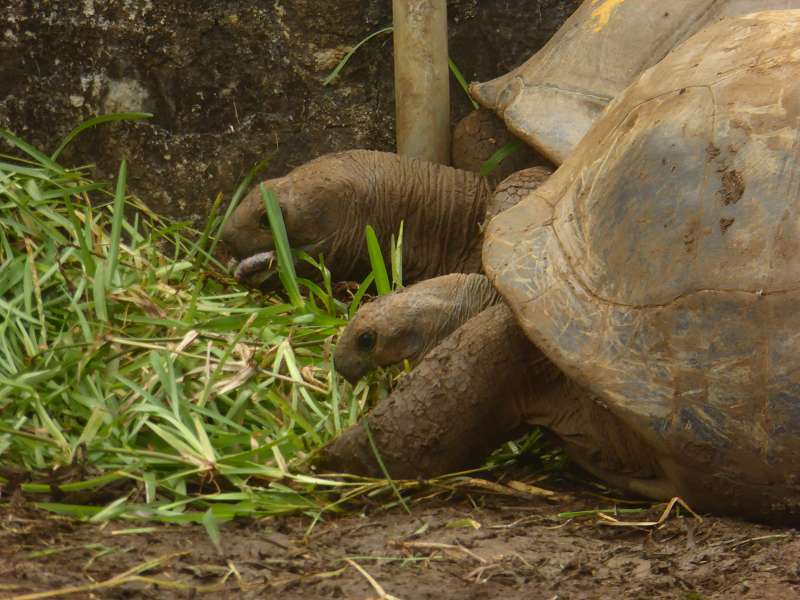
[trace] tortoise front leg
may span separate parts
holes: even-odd
[[[558,370],[548,361],[531,360],[536,350],[525,337],[506,305],[497,305],[487,309],[464,324],[429,353],[416,369],[401,382],[397,389],[360,423],[346,431],[326,449],[322,461],[323,469],[383,477],[366,434],[367,425],[389,474],[394,478],[429,477],[479,466],[493,449],[519,434],[524,423],[522,407],[530,396],[530,384],[537,374],[542,381],[555,378]]]

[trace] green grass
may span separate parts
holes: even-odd
[[[206,248],[214,236],[162,219],[126,191],[126,167],[123,162],[113,189],[87,179],[85,171],[65,168],[5,130],[0,135],[26,155],[25,159],[0,156],[0,471],[8,482],[11,473],[24,473],[22,491],[43,498],[39,505],[52,511],[98,520],[121,517],[201,521],[212,533],[214,519],[302,511],[317,516],[351,494],[387,485],[320,478],[310,475],[305,462],[322,444],[353,423],[373,396],[386,394],[385,384],[361,383],[354,389],[339,380],[331,369],[331,342],[355,307],[334,298],[325,266],[303,257],[319,267],[323,286],[297,278],[292,269],[284,281],[290,302],[241,290]],[[54,475],[62,495],[90,491],[103,503],[50,502]]]
[[[376,288],[379,295],[389,294],[392,290],[379,242],[377,236],[372,226],[367,225],[365,231],[365,236],[369,259]]]
[[[394,373],[378,373],[353,387],[336,377],[331,360],[334,339],[373,284],[381,294],[402,285],[402,229],[392,237],[388,269],[373,232],[365,238],[374,269],[347,303],[335,298],[330,274],[322,260],[291,251],[273,192],[260,188],[276,240],[279,273],[289,301],[242,289],[212,255],[221,227],[263,163],[252,170],[235,192],[227,212],[219,216],[220,196],[202,233],[158,216],[126,191],[126,163],[121,164],[113,186],[89,180],[85,170],[68,168],[5,130],[0,135],[25,158],[0,155],[0,487],[6,494],[17,487],[41,509],[97,522],[120,518],[203,523],[212,540],[219,538],[218,521],[241,516],[261,516],[301,512],[313,517],[312,523],[359,501],[386,508],[409,505],[409,496],[421,483],[314,475],[308,459],[388,392]],[[507,445],[490,459],[488,468],[502,467],[540,444],[536,432],[525,441]],[[436,481],[441,494],[472,485],[474,481],[464,472]],[[292,264],[299,259],[315,266],[320,276],[313,281],[298,277]]]

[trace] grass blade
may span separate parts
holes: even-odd
[[[279,276],[291,303],[296,307],[302,307],[305,303],[300,293],[292,254],[278,201],[273,191],[265,187],[262,182],[259,187],[263,202],[264,202],[276,251]]]
[[[9,131],[4,129],[0,129],[0,137],[6,139],[6,141],[15,146],[33,158],[40,165],[49,169],[59,174],[63,174],[65,172],[63,168],[52,160],[52,159]]]
[[[66,146],[85,130],[100,124],[109,122],[126,120],[131,121],[146,119],[151,118],[153,115],[149,113],[137,112],[127,112],[125,113],[112,113],[95,117],[82,123],[70,132],[52,154],[50,158],[54,162]]]
[[[202,523],[209,537],[219,554],[222,554],[221,537],[218,521],[212,508],[210,508],[203,514]]]
[[[126,161],[124,159],[120,165],[115,190],[112,213],[112,222],[110,246],[109,251],[108,268],[106,276],[106,283],[107,287],[111,287],[116,272],[119,255],[119,249],[121,237],[122,222],[124,218],[124,208],[127,172]]]
[[[469,86],[461,71],[455,63],[450,59],[448,59],[449,67],[452,74],[457,81],[475,110],[479,109],[480,105],[473,99],[469,91]]]
[[[104,275],[105,267],[105,261],[99,260],[96,264],[94,277],[93,294],[94,307],[97,320],[103,323],[108,323],[108,309],[106,299],[106,290],[105,283],[106,279]]]
[[[377,236],[373,228],[367,224],[365,232],[366,242],[369,258],[376,287],[379,295],[383,295],[391,293],[391,286],[389,280],[385,263]]]
[[[360,305],[362,300],[370,286],[374,281],[374,273],[369,273],[366,278],[362,281],[352,299],[348,311],[348,319],[352,319]]]
[[[323,86],[327,86],[336,78],[347,63],[357,50],[366,43],[377,36],[383,34],[388,33],[393,31],[393,27],[389,26],[376,31],[368,35],[356,44],[342,59],[336,66],[331,73],[327,76],[323,82]]]
[[[274,155],[270,154],[253,166],[237,187],[225,212],[217,227],[214,239],[209,249],[208,254],[213,255],[219,239],[221,239],[222,232],[226,221],[238,205],[241,199],[248,190],[254,177],[269,164]]]
[[[368,420],[364,420],[363,427],[367,436],[370,447],[382,473],[392,489],[401,505],[404,509],[406,513],[410,515],[411,511],[405,499],[402,495],[387,469],[384,463],[377,447],[374,441],[369,425]]]
[[[390,257],[392,275],[392,289],[395,290],[402,287],[403,259],[403,242],[404,222],[402,221],[396,238],[392,235]]]
[[[369,41],[379,35],[393,32],[393,26],[388,26],[369,34],[350,49],[331,72],[323,81],[322,85],[327,86],[333,82],[355,53],[360,48]],[[452,59],[448,59],[449,68],[452,74],[457,81],[472,105],[474,109],[480,109],[479,105],[471,96],[468,85],[461,71]]]
[[[214,223],[216,219],[224,197],[222,193],[218,193],[213,203],[207,218],[205,227],[201,234],[200,238],[196,244],[193,253],[195,255],[199,253],[203,253]],[[211,255],[206,255],[205,259],[203,262],[204,266],[208,261]]]
[[[507,157],[513,154],[523,147],[523,142],[518,139],[512,139],[493,153],[491,157],[484,162],[480,170],[480,175],[485,177],[492,173]]]

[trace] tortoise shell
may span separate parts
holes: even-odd
[[[759,10],[800,9],[800,0],[585,0],[546,45],[523,64],[503,76],[471,87],[471,93],[482,105],[496,112],[511,131],[556,164],[561,164],[614,97],[620,94],[637,76],[663,58],[670,50],[705,26],[726,17],[746,14]]]
[[[800,11],[773,11],[726,19],[702,30],[645,73],[611,104],[551,180],[530,196],[490,222],[483,252],[484,267],[531,340],[566,372],[597,394],[609,408],[648,440],[669,473],[685,483],[688,497],[703,491],[742,505],[742,513],[800,512],[800,320]]]

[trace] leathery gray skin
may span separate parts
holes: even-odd
[[[291,247],[305,251],[314,258],[323,255],[335,281],[361,279],[371,271],[364,241],[364,229],[369,224],[375,229],[384,252],[388,249],[391,236],[396,234],[404,222],[403,257],[404,277],[407,282],[415,282],[451,272],[477,272],[480,268],[480,250],[482,243],[482,226],[492,191],[487,180],[475,173],[377,151],[354,150],[324,156],[296,168],[284,177],[264,182],[277,195]],[[275,249],[258,185],[244,199],[227,221],[222,236],[226,245],[238,259],[243,260]],[[238,272],[245,282],[266,261],[255,257]]]
[[[340,336],[334,352],[334,365],[337,372],[353,383],[374,369],[400,363],[405,360],[415,365],[437,344],[464,323],[488,307],[502,301],[486,276],[478,274],[451,274],[427,280],[374,300],[361,307]]]

